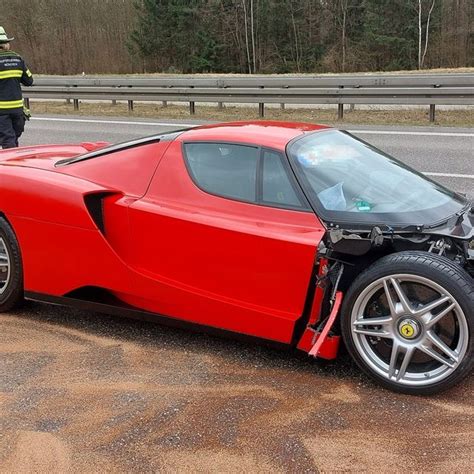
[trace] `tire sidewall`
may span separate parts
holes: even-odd
[[[474,284],[471,277],[460,267],[445,257],[434,256],[427,252],[401,252],[383,258],[376,262],[356,278],[347,293],[341,311],[341,327],[343,338],[349,353],[360,368],[368,375],[385,387],[395,391],[411,394],[429,394],[436,393],[446,390],[454,385],[463,378],[472,370],[473,364],[474,340],[474,291],[468,294],[463,290],[462,285],[457,282],[444,271],[446,267],[459,273],[461,278]],[[468,346],[464,358],[454,372],[444,379],[429,385],[419,386],[406,386],[388,380],[368,367],[355,345],[352,332],[351,315],[354,304],[361,293],[370,283],[387,276],[402,273],[422,277],[429,279],[446,289],[457,301],[464,313],[468,328]],[[416,257],[414,255],[426,257],[421,261],[409,261],[409,257]],[[395,261],[394,256],[407,256],[405,260]],[[438,265],[430,266],[426,260],[435,261]]]
[[[4,312],[9,310],[22,300],[23,294],[23,283],[22,260],[19,245],[15,235],[12,229],[6,220],[2,217],[0,217],[0,238],[2,238],[6,246],[10,261],[10,280],[4,292],[0,296],[0,312]]]

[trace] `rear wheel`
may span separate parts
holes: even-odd
[[[19,245],[15,235],[12,229],[6,220],[0,216],[0,312],[5,312],[17,306],[23,299],[23,277],[21,255]]]
[[[401,392],[417,394],[429,394],[439,392],[453,386],[469,374],[473,367],[474,297],[474,281],[462,268],[447,258],[425,252],[401,252],[382,258],[357,277],[348,292],[343,306],[341,323],[344,340],[350,353],[359,366],[368,374],[386,387]]]

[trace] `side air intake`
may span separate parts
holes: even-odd
[[[102,234],[105,234],[105,228],[103,208],[103,199],[106,197],[111,195],[111,193],[106,193],[103,192],[99,193],[94,193],[85,195],[84,199],[86,207],[91,217],[98,228]]]

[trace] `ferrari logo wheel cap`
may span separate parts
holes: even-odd
[[[420,331],[419,324],[415,320],[406,318],[402,320],[399,324],[399,333],[403,338],[408,339],[413,339],[417,337]]]

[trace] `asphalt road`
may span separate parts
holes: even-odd
[[[392,471],[474,472],[474,411],[472,403],[474,381],[472,377],[445,394],[429,397],[412,397],[383,390],[361,375],[346,357],[330,363],[314,361],[306,356],[131,320],[29,302],[22,310],[0,316],[0,472],[247,472]],[[465,134],[460,136],[377,134],[373,128],[360,136],[424,171],[473,175],[473,130],[436,129],[436,133]],[[36,120],[30,123],[22,144],[101,140],[120,141],[174,127],[166,126]],[[474,197],[473,178],[453,178],[453,187]],[[378,132],[401,130],[377,127]]]

